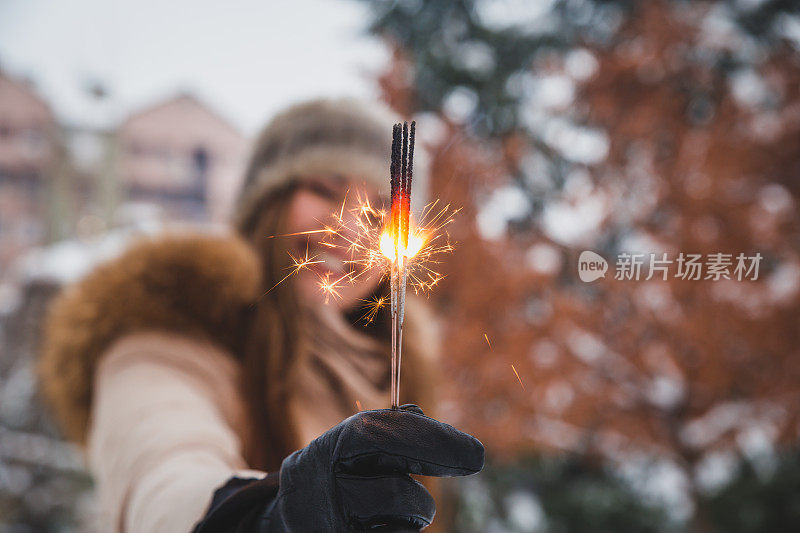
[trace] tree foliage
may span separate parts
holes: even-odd
[[[452,3],[399,1],[375,3],[374,30],[395,44],[394,64],[381,81],[387,100],[404,114],[437,113],[445,131],[434,147],[434,196],[466,207],[452,233],[459,246],[445,266],[448,277],[434,299],[446,318],[447,415],[485,440],[496,457],[560,448],[617,462],[641,452],[666,458],[682,472],[690,500],[698,505],[706,491],[701,474],[716,453],[743,454],[756,440],[776,449],[796,445],[800,427],[797,317],[800,312],[800,222],[796,206],[800,192],[800,59],[796,2],[617,2],[613,1],[491,2],[477,0]],[[666,253],[673,261],[681,253],[763,254],[758,280],[685,280],[674,277],[629,281],[613,279],[616,258],[621,253]],[[609,275],[591,284],[579,281],[575,267],[581,250],[596,250],[610,261]],[[711,519],[698,512],[696,529],[714,530]],[[524,383],[518,385],[511,363]]]

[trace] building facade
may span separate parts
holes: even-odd
[[[51,178],[58,163],[57,138],[57,122],[47,103],[25,82],[16,80],[0,71],[0,278],[4,269],[14,257],[26,249],[44,242],[47,232],[49,193],[53,185]]]
[[[193,96],[183,94],[159,103],[132,115],[121,124],[116,133],[118,183],[121,197],[127,201],[153,203],[162,207],[170,219],[220,223],[228,219],[242,176],[247,144],[246,138],[228,122]]]

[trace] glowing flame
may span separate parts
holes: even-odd
[[[371,275],[378,269],[388,280],[395,257],[393,223],[391,213],[370,203],[368,195],[356,190],[348,193],[341,205],[332,215],[332,222],[319,229],[267,237],[272,238],[305,235],[311,238],[318,235],[317,245],[344,251],[349,258],[343,262],[349,267],[341,276],[338,272],[317,273],[319,287],[326,301],[340,298],[339,289]],[[439,255],[454,251],[446,227],[453,222],[454,216],[459,210],[435,200],[425,207],[417,224],[412,218],[409,223],[408,246],[404,248],[401,243],[399,252],[406,258],[405,265],[408,276],[408,286],[417,293],[431,291],[445,276],[435,269],[441,262]],[[267,293],[293,276],[317,264],[324,265],[327,261],[318,253],[312,253],[308,247],[303,255],[289,252],[290,259],[286,274]],[[368,322],[374,318],[375,312],[388,302],[388,296],[367,303],[368,312],[363,319]],[[345,203],[349,197],[355,203],[350,208]]]
[[[426,241],[424,233],[409,233],[407,248],[403,248],[402,243],[398,244],[400,254],[408,258],[413,258],[421,251]],[[386,231],[380,235],[380,241],[379,245],[381,253],[390,261],[394,261],[395,256],[394,241],[393,237],[390,231]]]

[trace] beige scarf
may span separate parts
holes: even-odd
[[[305,322],[307,328],[303,336],[300,359],[293,372],[292,381],[296,386],[291,387],[292,392],[289,402],[289,409],[297,431],[298,447],[302,447],[337,423],[360,410],[384,408],[389,404],[389,379],[390,367],[388,350],[375,339],[355,330],[333,306],[321,306],[308,312]]]

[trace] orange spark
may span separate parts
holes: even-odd
[[[511,365],[512,369],[514,372],[523,390],[525,390],[525,387],[516,369],[512,363]]]
[[[270,239],[280,237],[308,235],[323,233],[330,233],[332,232],[331,228],[326,228],[315,230],[311,230],[299,232],[283,234],[267,236],[266,238]]]
[[[485,332],[484,335],[486,341],[490,348],[491,350],[492,348],[491,342],[490,342],[487,334]]]
[[[361,404],[359,400],[355,400],[355,401],[358,411],[362,411],[363,409]]]
[[[364,307],[367,311],[360,319],[366,324],[370,323],[374,320],[378,313],[387,303],[389,299],[388,296],[377,296],[377,295],[367,300],[361,300],[365,303]]]
[[[331,297],[335,299],[341,299],[341,295],[338,290],[342,287],[345,281],[350,278],[351,274],[350,272],[346,273],[333,281],[331,281],[331,274],[330,272],[319,278],[318,285],[325,296],[325,303],[327,304]]]
[[[320,260],[316,260],[316,256],[309,256],[308,244],[306,248],[304,257],[296,257],[290,252],[286,251],[293,263],[287,268],[291,271],[263,294],[266,295],[288,278],[296,274],[301,270],[308,267],[309,265],[323,263],[324,261]]]

